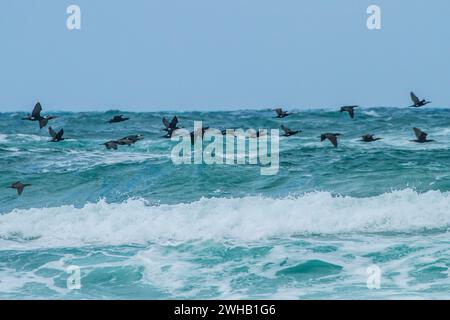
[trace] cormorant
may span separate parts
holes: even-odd
[[[417,108],[422,107],[432,102],[428,101],[427,101],[424,99],[420,100],[412,91],[410,94],[412,100],[414,104],[409,107],[413,107]]]
[[[325,133],[320,135],[320,140],[323,141],[327,139],[332,143],[334,147],[337,147],[338,145],[337,137],[341,135],[342,134],[336,133]]]

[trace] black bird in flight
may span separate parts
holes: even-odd
[[[420,100],[414,93],[415,92],[410,92],[411,100],[412,100],[414,104],[409,107],[413,107],[417,108],[422,107],[432,102],[428,101],[427,101],[424,99]]]
[[[23,120],[34,121],[38,121],[41,129],[45,127],[48,123],[48,121],[54,119],[58,117],[54,116],[47,116],[43,117],[41,116],[42,108],[41,104],[38,102],[33,109],[32,113],[27,116],[27,117],[21,119]]]
[[[51,142],[59,142],[63,140],[65,140],[65,138],[63,138],[64,130],[65,129],[61,129],[57,132],[54,131],[52,127],[49,127],[49,133],[52,138],[50,141]]]
[[[292,114],[282,110],[281,108],[277,108],[272,111],[275,111],[277,115],[276,117],[279,118],[283,118],[288,116]]]
[[[327,139],[332,143],[334,147],[337,147],[338,145],[337,137],[341,135],[340,133],[325,133],[320,135],[320,140],[323,141]]]
[[[111,140],[106,142],[101,145],[104,145],[108,150],[112,149],[116,150],[118,149],[118,145],[127,145],[129,146],[139,141],[144,139],[143,136],[143,135],[138,134],[140,135],[132,135],[122,138],[118,140]]]
[[[354,108],[360,107],[356,105],[354,106],[344,106],[340,108],[340,112],[342,113],[343,112],[348,112],[351,119],[354,119]]]
[[[163,130],[166,131],[171,132],[177,129],[180,129],[177,127],[178,121],[178,120],[176,116],[174,116],[170,123],[164,116],[162,120],[162,121],[165,127]]]
[[[143,139],[143,135],[131,135],[120,139],[116,141],[118,145],[127,145],[129,146],[136,143],[137,142]]]
[[[298,134],[299,133],[303,131],[299,130],[294,131],[283,125],[281,125],[281,128],[284,132],[285,133],[281,135],[287,137]]]
[[[417,139],[411,141],[419,143],[425,143],[432,142],[435,140],[431,140],[427,139],[428,134],[415,127],[414,126],[413,130],[415,134]]]
[[[365,134],[364,136],[363,134],[361,141],[366,142],[373,142],[383,139],[381,138],[374,138],[374,135],[372,134]]]
[[[108,121],[106,122],[111,123],[117,123],[129,120],[129,118],[127,117],[123,117],[123,115],[117,115],[115,116],[111,119]]]
[[[30,184],[26,184],[22,183],[19,181],[18,181],[14,183],[8,188],[16,189],[19,196],[22,195],[23,192],[25,187],[33,186]]]

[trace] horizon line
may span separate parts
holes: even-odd
[[[80,111],[76,111],[59,109],[45,108],[45,112],[64,113],[91,113],[100,112],[104,113],[111,112],[138,113],[151,113],[174,112],[186,113],[193,112],[226,112],[249,111],[273,111],[274,108],[281,108],[285,110],[300,112],[305,111],[332,110],[339,109],[341,106],[336,105],[331,107],[308,107],[302,108],[277,106],[267,107],[249,107],[232,109],[232,107],[223,107],[212,109],[183,109],[169,108],[149,110],[143,110],[139,108],[133,110],[116,108],[104,109],[88,109]],[[391,108],[398,109],[413,109],[408,106],[366,106],[360,105],[359,107],[363,109],[387,109]],[[4,110],[0,111],[0,114],[13,113],[30,113],[31,108],[27,110]],[[450,106],[429,106],[420,109],[450,109]],[[79,109],[77,108],[66,108],[69,109]]]

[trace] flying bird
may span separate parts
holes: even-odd
[[[54,119],[58,117],[52,116],[48,116],[42,117],[41,113],[42,111],[42,107],[40,103],[38,102],[33,109],[32,113],[27,116],[27,117],[21,119],[23,120],[34,121],[38,121],[39,123],[40,129],[44,128],[48,123],[48,121]]]
[[[279,118],[283,118],[288,116],[292,114],[282,110],[281,108],[277,108],[272,111],[275,111],[277,115],[276,117]]]
[[[9,187],[8,188],[16,189],[19,196],[22,195],[23,192],[25,187],[33,186],[30,184],[24,184],[19,181],[18,181],[14,183]]]
[[[143,139],[143,135],[138,134],[140,135],[132,135],[122,138],[118,140],[111,140],[101,144],[105,146],[108,150],[112,149],[117,150],[119,145],[127,145],[129,146]]]
[[[115,142],[119,145],[127,145],[129,146],[143,139],[143,135],[132,135],[120,139]]]
[[[111,119],[108,121],[106,122],[111,123],[117,123],[129,120],[129,118],[127,117],[123,117],[123,115],[117,115],[115,116]]]
[[[414,93],[415,92],[410,92],[411,100],[412,100],[414,104],[409,107],[413,107],[417,108],[422,107],[432,102],[428,101],[427,101],[424,99],[420,100]]]
[[[65,140],[65,138],[63,138],[64,130],[65,129],[61,129],[57,132],[54,131],[52,127],[49,127],[49,133],[52,138],[52,139],[48,141],[53,142],[59,142],[63,140]]]
[[[39,121],[40,118],[42,118],[40,114],[42,110],[42,107],[40,103],[38,101],[32,111],[33,112],[26,117],[27,118],[22,118],[22,120],[37,121]]]
[[[180,129],[177,127],[178,121],[178,120],[176,116],[174,116],[170,123],[164,116],[162,120],[162,121],[165,127],[163,130],[166,131],[171,132],[177,129]]]
[[[374,135],[372,134],[366,134],[362,136],[361,141],[366,142],[373,142],[383,139],[381,138],[374,138]]]
[[[344,106],[340,108],[340,112],[342,113],[343,112],[348,112],[351,119],[354,119],[354,108],[360,107],[356,105],[354,106]]]
[[[338,145],[337,137],[341,135],[340,133],[325,133],[320,135],[320,140],[323,141],[327,139],[332,143],[334,147],[337,147]]]
[[[281,128],[284,132],[285,133],[281,135],[287,137],[298,134],[299,133],[303,131],[299,130],[294,131],[283,125],[281,125]]]
[[[414,126],[413,130],[415,134],[417,139],[411,141],[419,143],[425,143],[432,142],[435,140],[431,140],[427,139],[428,134],[415,127]]]

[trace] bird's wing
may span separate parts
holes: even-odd
[[[288,134],[292,131],[291,130],[283,125],[282,124],[281,129],[286,133],[284,134]]]
[[[16,182],[11,185],[12,188],[16,188],[19,184],[20,185],[21,182],[19,181]]]
[[[329,135],[328,138],[335,148],[336,146],[337,148],[338,143],[337,142],[337,137],[332,135]]]
[[[55,138],[57,134],[56,133],[51,126],[50,128],[49,126],[49,133],[52,138]]]
[[[282,115],[283,113],[282,109],[281,108],[277,108],[273,110],[278,114],[276,115]]]
[[[164,117],[163,117],[162,121],[164,125],[166,128],[170,128],[170,124],[168,120]]]
[[[45,118],[41,118],[39,121],[39,123],[40,129],[44,128],[48,123],[48,120],[50,119]]]
[[[57,134],[55,138],[60,139],[61,139],[64,133],[64,129],[61,129]]]
[[[115,150],[117,150],[117,143],[114,141],[109,141],[105,143],[105,144],[107,148],[107,149],[111,149],[111,148]]]
[[[31,116],[34,117],[39,118],[40,116],[40,114],[42,110],[41,104],[38,102],[35,106],[32,112]]]
[[[424,132],[417,128],[413,128],[415,134],[418,140],[425,140],[427,136],[427,133]]]
[[[19,196],[23,193],[24,189],[24,187],[25,186],[21,185],[17,187],[17,191]]]
[[[349,109],[348,111],[350,116],[353,120],[354,116],[354,109],[353,108],[349,108]]]
[[[176,116],[174,116],[169,126],[173,129],[176,128],[177,124],[178,124],[178,120]]]
[[[410,94],[411,98],[414,103],[415,104],[419,104],[420,102],[419,98],[412,92]]]

